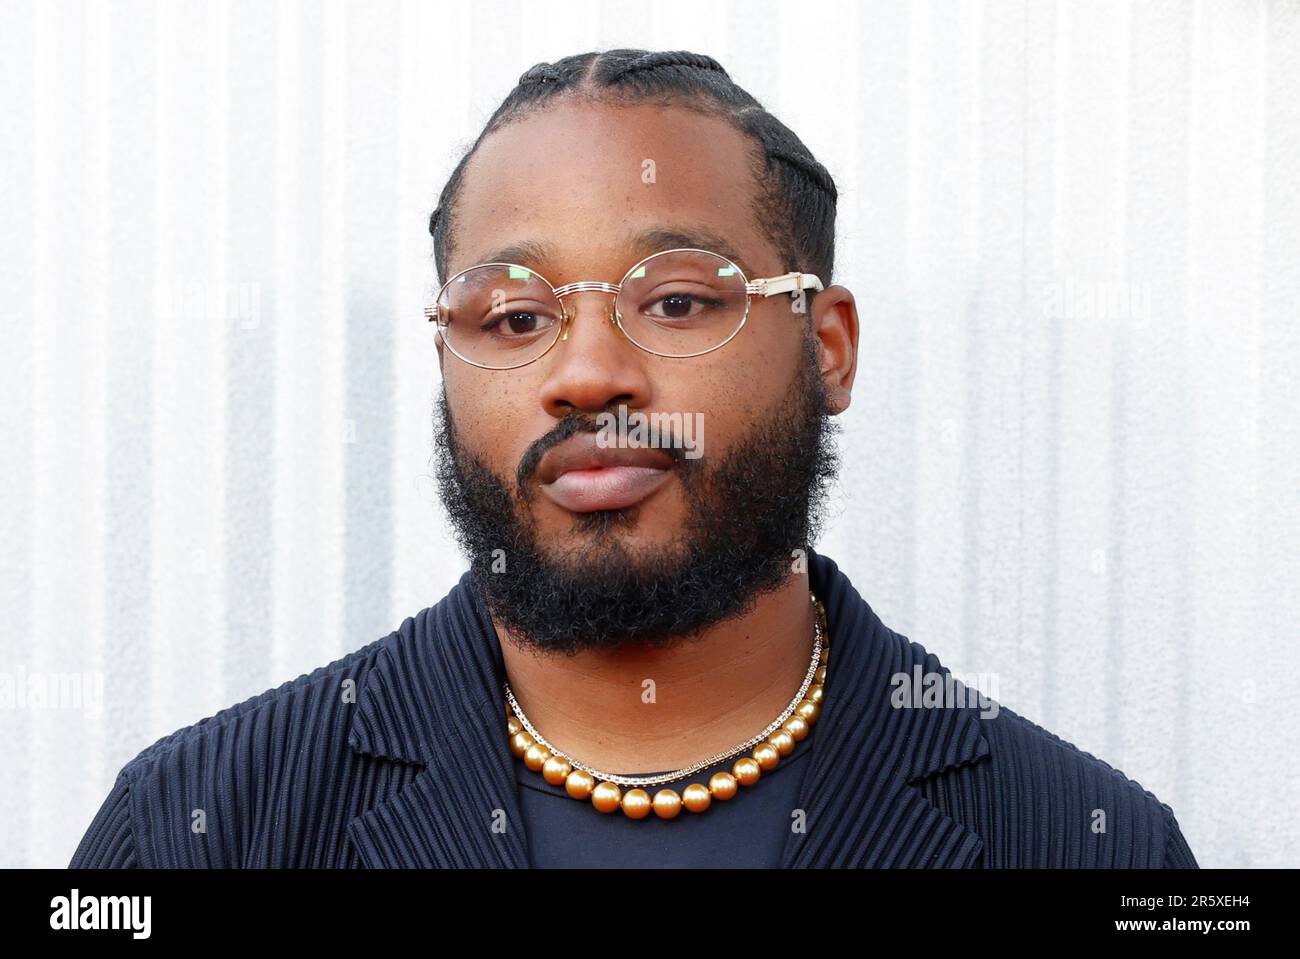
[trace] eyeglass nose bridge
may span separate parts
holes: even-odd
[[[563,302],[563,298],[571,294],[581,292],[603,292],[610,293],[616,296],[621,292],[621,285],[597,281],[578,281],[553,288],[556,299],[561,301],[563,312],[562,329],[559,341],[567,341],[568,333],[575,314],[569,309],[568,304]],[[607,317],[611,325],[619,326],[614,305],[611,304]]]

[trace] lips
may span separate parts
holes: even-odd
[[[596,445],[596,434],[583,434],[567,440],[543,456],[537,471],[543,493],[559,506],[573,512],[587,512],[628,508],[648,498],[671,478],[675,461],[663,450],[649,449],[602,448]]]

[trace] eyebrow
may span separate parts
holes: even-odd
[[[715,252],[740,266],[740,258],[728,242],[708,228],[683,226],[679,227],[656,227],[625,235],[623,242],[632,250],[635,259],[674,248],[692,248]],[[490,251],[473,263],[514,263],[541,271],[541,267],[553,263],[558,251],[554,243],[546,241],[525,239]],[[630,268],[634,260],[627,263]]]

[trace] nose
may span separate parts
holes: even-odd
[[[652,384],[644,362],[651,357],[628,340],[613,321],[614,294],[600,291],[582,291],[565,296],[563,302],[569,315],[566,329],[552,351],[541,391],[541,403],[550,415],[559,418],[574,410],[596,414],[620,403],[636,409],[647,405],[651,400]]]

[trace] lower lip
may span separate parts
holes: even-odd
[[[647,498],[665,483],[671,474],[671,470],[628,466],[618,466],[609,468],[573,470],[563,473],[552,482],[541,486],[542,491],[556,504],[572,512],[585,512],[620,509],[636,505]]]

